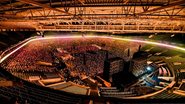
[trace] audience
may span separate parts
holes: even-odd
[[[94,76],[103,72],[104,62],[106,55],[105,49],[109,51],[109,58],[119,56],[119,57],[123,57],[125,55],[124,52],[127,48],[129,45],[137,47],[136,43],[131,43],[125,47],[125,44],[120,44],[120,42],[115,42],[111,39],[95,38],[83,38],[75,39],[69,38],[67,39],[57,39],[43,40],[33,41],[17,51],[17,52],[13,54],[7,59],[2,63],[2,66],[10,72],[17,76],[25,79],[29,79],[29,75],[38,75],[47,72],[54,72],[59,69],[55,67],[42,66],[37,64],[37,61],[40,61],[52,63],[54,62],[53,55],[57,52],[57,48],[61,48],[68,52],[69,53],[74,57],[74,59],[65,61],[66,64],[70,63],[73,67],[68,66],[67,69],[71,72],[76,72],[78,76],[83,75],[89,76],[90,77],[94,77]],[[65,71],[61,70],[61,75],[66,76],[66,75]],[[73,81],[77,83],[83,83],[78,81]],[[84,65],[84,54],[85,56],[85,61],[86,61]],[[95,46],[99,46],[102,48],[97,47]]]

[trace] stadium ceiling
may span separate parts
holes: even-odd
[[[134,32],[139,33],[143,32],[156,33],[160,32],[171,33],[185,33],[185,0],[0,0],[0,30],[3,31],[93,31],[102,32],[121,33]]]

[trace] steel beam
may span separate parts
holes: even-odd
[[[170,5],[162,6],[157,8],[151,9],[140,13],[136,13],[139,14],[148,13],[153,12],[164,9],[172,7],[178,5],[185,4],[185,1],[183,0],[178,0],[180,1],[175,1],[175,2],[168,4]]]
[[[125,4],[126,4],[130,1],[129,0],[125,0],[124,3]]]
[[[84,0],[78,0],[82,5],[86,5],[84,3]]]
[[[53,8],[47,5],[43,4],[40,3],[32,0],[18,0],[21,2],[29,4],[36,6],[41,6],[39,7],[45,8],[56,11],[67,14],[68,15],[74,15],[72,14],[59,9]]]
[[[110,3],[108,4],[87,4],[83,5],[81,4],[71,5],[67,5],[67,8],[68,7],[110,7],[125,6],[164,6],[164,4],[162,3],[147,3],[149,4],[141,3],[143,4],[139,3],[128,3],[130,4],[126,3],[112,3],[112,4]],[[57,2],[52,2],[52,7],[55,8],[61,7],[65,7],[66,5],[64,5],[65,3],[63,5],[63,1],[61,4],[61,2],[55,3]],[[28,9],[38,9],[42,7],[32,6],[34,7],[25,8],[14,8],[17,9],[21,10]],[[20,3],[21,2],[14,2],[16,3],[11,3],[16,7],[16,5]],[[7,5],[10,5],[8,4],[6,5],[4,5],[0,6],[0,8],[7,7]],[[50,5],[50,3],[46,3],[45,5]],[[71,1],[67,1],[69,2]],[[71,3],[67,3],[69,4]]]

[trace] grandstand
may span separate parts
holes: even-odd
[[[142,67],[137,67],[138,73],[141,73],[138,80],[125,88],[123,91],[113,85],[106,88],[105,84],[93,77],[97,75],[102,77],[104,68],[104,60],[106,60],[106,53],[91,45],[96,43],[100,48],[102,44],[105,44],[104,48],[109,52],[108,58],[115,57],[120,57],[124,59],[127,58],[129,59],[127,54],[123,54],[128,46],[132,46],[132,50],[130,52],[131,55],[138,51],[138,46],[142,45],[144,47],[140,49],[143,50],[148,43],[136,43],[116,40],[112,42],[114,40],[104,37],[88,37],[84,38],[79,36],[79,38],[68,38],[63,41],[62,37],[57,39],[53,38],[49,39],[39,38],[31,39],[32,41],[25,44],[25,46],[16,51],[1,63],[1,67],[13,75],[17,77],[30,82],[37,86],[44,87],[51,89],[55,91],[61,91],[67,93],[73,93],[74,95],[97,96],[108,98],[113,98],[126,99],[133,98],[137,99],[137,97],[141,96],[149,96],[146,98],[152,99],[159,94],[163,92],[157,93],[154,97],[153,93],[163,90],[169,92],[172,88],[164,90],[166,88],[173,82],[171,81],[176,81],[177,78],[181,78],[183,71],[179,71],[179,67],[183,65],[183,60],[181,60],[181,64],[175,65],[174,66],[174,62],[178,62],[177,59],[178,58],[184,59],[179,56],[173,56],[170,58],[166,58],[166,56],[156,55],[155,54],[161,51],[156,51],[152,52],[153,55],[148,58],[145,62],[146,66]],[[53,56],[49,53],[52,52],[58,54],[54,49],[61,47],[72,55],[75,58],[68,60],[63,61],[67,64],[67,68],[56,70],[57,67],[41,65],[37,64],[37,61],[42,60],[40,61],[52,62]],[[9,91],[12,95],[7,99],[16,98],[18,94],[19,101],[33,102],[35,101],[30,100],[30,95],[26,93],[31,89],[32,94],[35,87],[31,88],[31,87],[23,84],[22,86],[16,85],[12,87],[2,87],[1,90],[3,93],[2,95],[6,97],[8,96],[6,91]],[[180,90],[176,89],[173,94],[175,95],[163,96],[170,99],[173,97],[176,98],[176,92]],[[38,90],[44,93],[51,93],[43,89],[39,88]],[[63,102],[54,98],[56,101],[51,102],[45,101],[49,103]],[[183,98],[183,95],[177,94],[177,98]],[[34,97],[32,98],[37,101],[45,102]],[[136,74],[137,70],[132,69],[131,72]],[[83,55],[84,53],[86,64],[84,64]],[[41,95],[47,99],[48,95]],[[152,50],[148,51],[149,53],[156,48],[152,48]],[[178,79],[176,83],[180,83],[180,80]],[[85,81],[86,77],[90,81]],[[127,46],[124,46],[124,43],[127,43]],[[66,100],[65,104],[66,103],[71,103]],[[79,46],[74,48],[74,45]],[[120,50],[114,53],[115,50]],[[119,46],[115,46],[116,43]],[[123,66],[118,68],[124,68]],[[136,63],[135,67],[138,65]],[[175,74],[178,72],[180,74]],[[13,94],[14,91],[17,92]],[[20,47],[21,45],[16,46]],[[119,44],[122,43],[123,45]],[[19,92],[22,91],[22,93]]]
[[[183,100],[185,96],[185,41],[185,0],[0,0],[0,93],[0,102],[4,104],[105,104],[112,104],[132,102],[137,101],[135,103],[149,101],[149,102],[162,101],[169,102],[172,100]]]

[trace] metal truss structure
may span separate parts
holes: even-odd
[[[142,32],[159,33],[157,32],[168,33],[185,33],[185,0],[0,0],[0,30],[3,31],[93,31],[102,32],[121,33],[134,32],[138,33]]]

